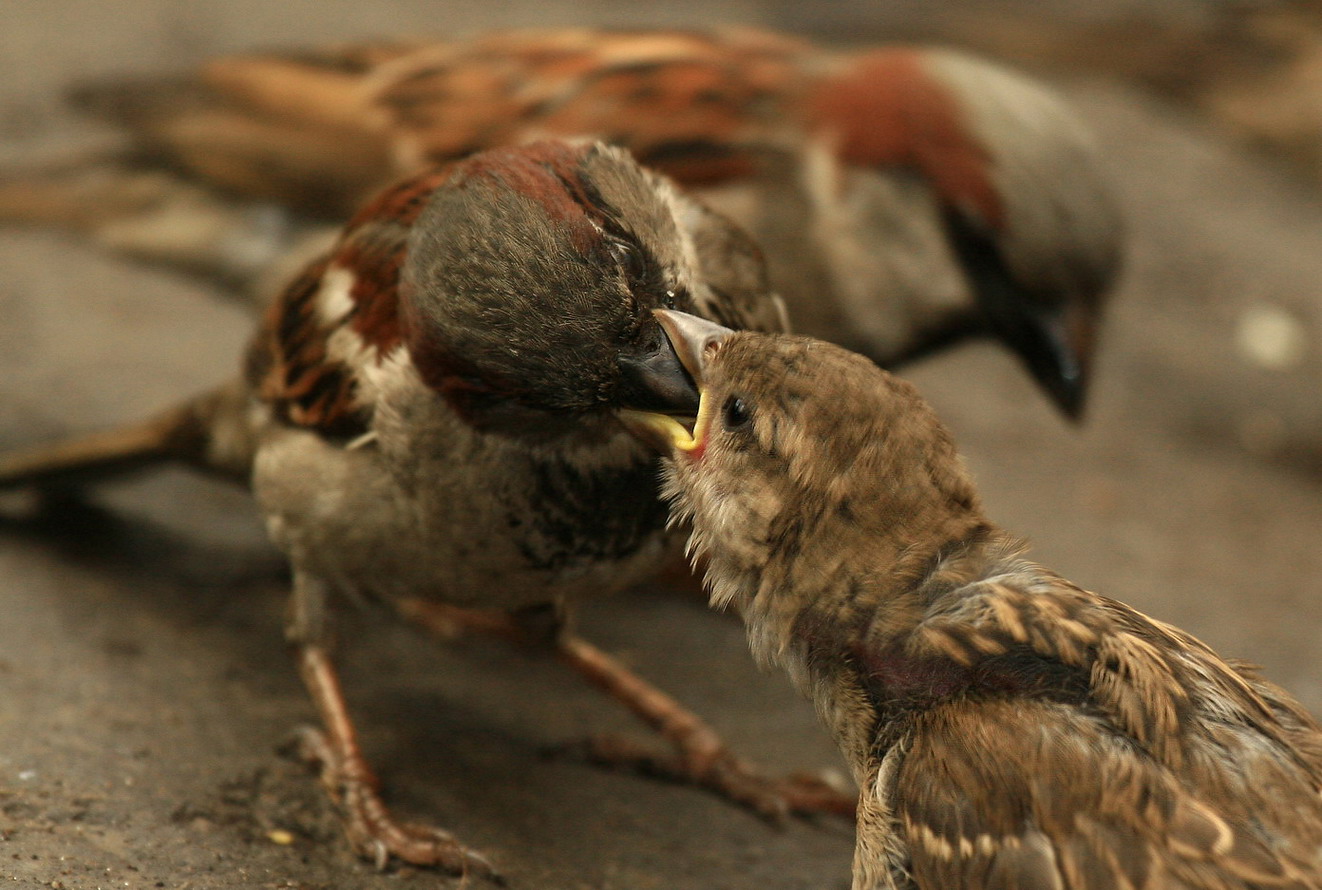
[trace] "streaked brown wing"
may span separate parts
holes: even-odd
[[[470,43],[428,46],[384,64],[374,75],[377,103],[386,111],[397,160],[404,165],[457,157],[494,145],[515,143],[539,136],[590,136],[627,147],[643,163],[687,183],[712,182],[749,172],[753,157],[792,116],[787,107],[801,90],[801,64],[810,47],[794,40],[746,28],[706,32],[610,32],[578,30],[499,33]]]
[[[449,176],[449,169],[436,169],[403,182],[386,191],[356,214],[329,255],[311,263],[273,302],[249,353],[248,378],[255,392],[287,422],[337,437],[353,437],[367,431],[371,413],[358,397],[357,377],[363,362],[379,361],[404,341],[398,302],[400,278],[410,230],[433,190]],[[338,336],[339,348],[331,340],[342,331],[353,336]]]
[[[1318,830],[1315,825],[1263,825],[1255,814],[1220,810],[1210,789],[1195,789],[1084,711],[1059,703],[985,700],[950,705],[923,715],[893,789],[897,819],[908,842],[913,875],[919,887],[1010,888],[1104,890],[1117,887],[1168,888],[1306,887]]]

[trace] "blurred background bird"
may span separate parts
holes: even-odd
[[[72,225],[125,252],[210,270],[234,281],[267,276],[269,261],[286,256],[310,220],[341,220],[372,190],[399,176],[479,150],[547,135],[600,138],[627,148],[646,166],[664,172],[746,228],[760,242],[796,329],[855,347],[890,367],[972,336],[994,336],[1015,354],[1064,413],[1076,418],[1082,410],[1101,310],[1118,274],[1124,239],[1119,213],[1088,129],[1050,89],[1000,66],[953,50],[894,47],[842,52],[752,28],[706,31],[612,31],[573,29],[497,33],[465,41],[401,41],[220,58],[183,77],[89,85],[75,94],[76,103],[126,129],[129,143],[122,156],[11,179],[0,188],[0,217]]]

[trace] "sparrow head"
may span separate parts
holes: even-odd
[[[919,62],[931,87],[943,94],[951,139],[950,156],[932,146],[934,176],[945,207],[943,215],[949,241],[976,298],[975,328],[1007,345],[1057,406],[1072,420],[1081,417],[1090,381],[1097,329],[1122,270],[1126,227],[1103,151],[1081,117],[1051,90],[1017,73],[955,51],[926,50]]]
[[[977,496],[947,431],[912,386],[850,351],[812,338],[733,331],[681,312],[659,311],[657,316],[701,394],[699,411],[691,431],[677,416],[682,412],[627,414],[630,428],[671,450],[668,488],[679,515],[693,521],[695,548],[711,553],[716,547],[754,565],[817,545],[833,551],[849,540],[945,543],[982,519]]]
[[[690,204],[664,179],[641,169],[624,151],[599,144],[550,141],[484,152],[461,164],[433,195],[412,231],[403,272],[404,313],[410,350],[423,377],[478,427],[510,431],[542,431],[557,418],[574,424],[590,413],[606,414],[620,406],[642,409],[681,405],[696,409],[696,392],[685,376],[652,310],[673,309],[711,314],[733,325],[754,324],[770,300],[759,258],[747,269],[721,272],[738,277],[742,299],[727,299],[710,284],[702,253],[689,229],[694,222],[732,229],[729,223]]]

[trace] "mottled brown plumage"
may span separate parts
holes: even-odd
[[[768,814],[843,803],[814,783],[762,779],[729,752],[708,726],[587,643],[561,631],[561,623],[585,597],[615,592],[647,579],[673,557],[659,494],[658,457],[620,425],[617,412],[696,398],[651,310],[677,306],[737,325],[777,329],[784,323],[755,246],[730,223],[678,193],[666,179],[641,169],[625,152],[602,144],[547,141],[487,152],[400,183],[355,215],[332,248],[298,275],[270,307],[249,350],[243,378],[139,427],[0,459],[0,488],[102,476],[173,458],[251,481],[272,538],[289,556],[294,576],[289,635],[325,730],[305,734],[306,750],[322,764],[324,782],[343,810],[354,849],[382,864],[392,858],[459,871],[489,873],[491,865],[442,830],[397,822],[382,803],[345,706],[331,654],[340,601],[379,600],[428,627],[479,627],[525,638],[550,637],[562,659],[617,696],[676,745],[673,772]]]
[[[692,523],[691,551],[705,558],[713,602],[739,610],[758,659],[785,668],[832,729],[862,789],[854,870],[854,890],[882,888],[1309,888],[1322,886],[1322,729],[1290,696],[1241,663],[1224,660],[1194,637],[1108,598],[1082,589],[1022,556],[1023,546],[986,519],[949,435],[912,387],[842,349],[809,338],[731,332],[678,313],[662,313],[678,351],[701,388],[703,406],[692,435],[669,418],[635,414],[632,421],[647,436],[661,435],[675,450],[667,481],[677,517]]]
[[[852,347],[887,365],[907,361],[971,335],[991,334],[1018,355],[1061,408],[1074,415],[1082,408],[1098,315],[1117,272],[1121,238],[1118,212],[1085,127],[1052,93],[1024,77],[952,50],[888,47],[833,52],[783,35],[742,27],[696,31],[614,31],[570,28],[495,33],[467,40],[417,40],[221,58],[176,81],[151,80],[84,90],[82,100],[129,129],[133,159],[189,172],[173,201],[157,177],[122,173],[118,191],[102,176],[20,180],[0,185],[0,216],[54,219],[85,226],[119,248],[196,263],[207,248],[180,236],[179,216],[195,217],[226,277],[244,277],[270,259],[260,246],[290,235],[264,214],[230,204],[221,194],[271,201],[338,222],[372,190],[404,173],[547,135],[598,138],[628,148],[644,165],[669,175],[750,231],[767,251],[773,284],[788,302],[796,329]],[[221,190],[206,207],[195,186]]]

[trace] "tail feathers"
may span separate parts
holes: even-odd
[[[307,214],[340,219],[351,213],[364,198],[392,178],[393,168],[382,116],[373,109],[363,83],[378,59],[390,58],[391,47],[383,45],[340,54],[325,53],[314,56],[250,55],[223,58],[210,62],[193,77],[87,84],[71,92],[71,101],[83,110],[128,130],[135,145],[146,155],[219,188],[245,198],[280,202]]]
[[[82,112],[127,129],[146,132],[158,129],[161,123],[199,109],[242,108],[262,117],[292,116],[301,120],[317,120],[349,126],[363,126],[361,85],[381,66],[411,52],[421,44],[415,42],[387,41],[357,43],[274,52],[255,52],[215,58],[192,72],[174,76],[153,76],[91,81],[76,85],[67,92],[69,102]]]
[[[94,233],[118,220],[137,217],[155,210],[163,204],[178,201],[177,195],[187,190],[186,184],[164,172],[135,169],[117,153],[98,153],[58,163],[23,166],[7,169],[0,176],[0,221],[62,227],[85,233]]]
[[[275,205],[234,201],[165,170],[143,168],[119,154],[89,156],[72,163],[0,174],[0,222],[31,226],[61,228],[81,235],[115,253],[153,264],[171,267],[220,282],[264,303],[263,284],[273,277],[273,269],[286,270],[284,258],[294,251],[310,234],[321,230]]]
[[[248,484],[255,450],[255,438],[246,388],[235,382],[192,399],[142,423],[89,434],[58,442],[0,454],[0,491],[29,487],[72,487],[108,480],[168,462],[180,462],[241,484]]]

